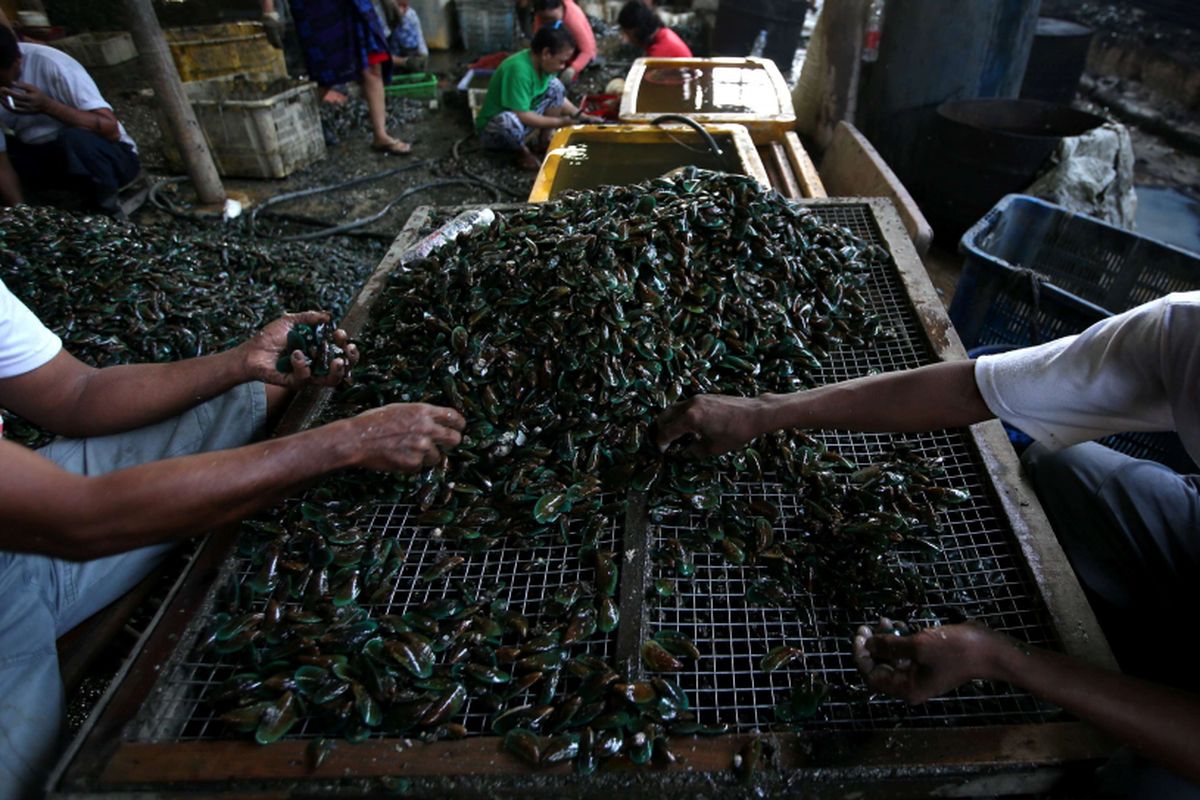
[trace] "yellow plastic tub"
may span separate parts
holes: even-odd
[[[620,121],[635,124],[644,124],[663,114],[683,114],[703,124],[744,124],[757,141],[764,135],[783,134],[794,129],[796,120],[789,89],[776,65],[769,59],[748,57],[744,58],[642,58],[636,60],[627,75],[620,108]]]
[[[238,74],[287,76],[283,51],[271,46],[262,23],[240,22],[224,24],[167,29],[164,33],[182,81],[187,82],[203,80]]]
[[[543,202],[568,189],[589,189],[604,185],[634,183],[657,177],[676,168],[691,165],[750,176],[765,186],[771,185],[768,176],[748,131],[740,125],[706,125],[705,129],[722,149],[722,156],[714,154],[701,134],[686,125],[668,124],[663,126],[629,125],[596,126],[586,125],[559,129],[553,138],[529,197],[529,202]]]

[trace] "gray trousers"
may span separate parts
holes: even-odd
[[[1057,537],[1084,589],[1123,671],[1129,674],[1195,691],[1195,664],[1177,648],[1179,630],[1191,627],[1200,608],[1200,476],[1182,476],[1156,463],[1132,458],[1096,443],[1084,443],[1055,452],[1035,442],[1021,457]],[[1200,800],[1200,786],[1125,752],[1101,771],[1105,791],[1140,800]]]
[[[134,587],[175,544],[170,542],[89,561],[71,561],[46,556],[0,551],[0,800],[42,796],[41,787],[59,751],[66,703],[59,673],[56,639]],[[166,458],[231,448],[248,443],[263,433],[266,417],[266,395],[261,383],[242,385],[174,418],[123,434],[85,439],[60,439],[37,451],[66,470],[81,475],[97,475]]]
[[[1200,476],[1182,476],[1156,463],[1132,458],[1092,442],[1053,452],[1036,443],[1025,452],[1023,462],[1063,549],[1085,590],[1124,671],[1141,677],[1194,689],[1194,670],[1165,648],[1171,631],[1177,632],[1180,624],[1189,625],[1200,605]]]

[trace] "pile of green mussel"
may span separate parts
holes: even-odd
[[[0,278],[64,343],[66,349],[84,362],[95,366],[173,360],[216,352],[239,342],[286,310],[321,309],[340,314],[379,257],[334,246],[253,241],[230,235],[228,228],[169,222],[152,226],[135,226],[46,207],[18,206],[0,212]],[[15,418],[6,427],[6,436],[34,447],[48,440],[46,433]]]
[[[924,588],[915,570],[896,567],[895,548],[936,550],[940,507],[967,500],[966,493],[947,484],[939,464],[900,442],[860,464],[801,431],[779,431],[738,452],[700,461],[653,445],[652,420],[667,405],[701,391],[750,395],[810,388],[838,348],[867,348],[892,335],[869,310],[864,294],[869,274],[888,265],[889,254],[741,177],[690,170],[643,184],[567,194],[554,202],[498,214],[494,223],[393,274],[363,335],[355,382],[336,391],[324,414],[330,420],[387,402],[423,401],[456,407],[469,419],[463,442],[441,465],[412,478],[353,472],[332,477],[299,501],[248,525],[239,545],[251,572],[226,588],[201,651],[237,665],[238,672],[208,698],[222,720],[268,744],[307,719],[306,732],[358,741],[373,734],[433,738],[466,736],[463,707],[489,712],[487,727],[531,766],[571,761],[582,774],[620,753],[636,764],[672,762],[668,736],[723,733],[725,724],[702,724],[672,673],[704,666],[704,644],[674,630],[652,630],[640,647],[641,670],[600,657],[620,622],[621,531],[629,502],[645,502],[653,574],[646,602],[669,603],[710,562],[754,570],[748,605],[789,607],[813,593],[861,613],[916,608]],[[550,590],[536,607],[510,608],[504,582],[463,578],[470,564],[500,546],[528,550],[531,564],[550,547],[567,547],[592,578]],[[380,503],[410,504],[417,537],[435,537],[444,554],[409,586],[396,585],[407,554],[401,541],[365,523]],[[828,687],[798,672],[791,697],[775,710],[780,728],[799,726],[816,713]],[[780,508],[738,489],[770,484],[797,500],[799,511],[783,531]],[[795,669],[801,649],[783,641],[761,658],[761,670]],[[414,587],[436,599],[393,608]],[[315,739],[311,755],[319,762],[328,740]]]

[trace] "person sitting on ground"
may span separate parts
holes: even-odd
[[[619,12],[618,23],[623,36],[630,44],[643,50],[646,57],[665,58],[691,58],[693,54],[690,49],[676,33],[665,25],[657,13],[640,0],[628,0]]]
[[[302,353],[292,352],[292,373],[277,372],[276,363],[293,325],[325,322],[329,315],[313,312],[285,315],[233,350],[178,362],[91,368],[72,357],[53,334],[0,282],[0,405],[63,437],[36,452],[0,437],[0,614],[0,799],[36,796],[58,752],[64,719],[64,700],[54,640],[138,584],[178,539],[202,533],[270,506],[323,475],[349,467],[414,472],[440,462],[444,450],[457,446],[465,422],[456,410],[423,404],[393,404],[293,435],[253,444],[293,389],[310,384],[336,384],[346,377],[358,354],[340,330],[334,340],[345,345],[346,358],[333,360],[328,377],[314,378]]]
[[[141,167],[136,147],[85,69],[71,56],[48,46],[18,42],[12,30],[0,24],[0,124],[13,133],[0,138],[0,202],[11,206],[25,201],[26,190],[60,189],[77,193],[91,207],[116,218],[122,216],[117,190],[137,178]]]
[[[415,72],[423,70],[427,62],[429,52],[423,33],[419,16],[409,3],[402,0],[383,0],[385,13],[391,31],[388,39],[389,49],[392,55],[393,66],[404,71]]]
[[[585,115],[566,98],[564,85],[556,76],[574,51],[574,43],[564,28],[545,26],[535,34],[530,47],[507,57],[491,76],[485,100],[476,121],[476,130],[484,146],[491,150],[516,151],[518,167],[534,171],[540,167],[540,160],[532,154],[527,138],[579,122],[601,122],[598,118]]]
[[[575,52],[559,75],[559,79],[565,84],[572,82],[584,68],[596,58],[597,52],[595,37],[587,17],[574,0],[533,0],[534,19],[533,28],[535,33],[543,26],[551,26],[560,22],[570,35],[575,45]]]
[[[661,448],[688,434],[697,437],[691,452],[704,457],[734,449],[769,431],[792,427],[907,432],[966,426],[999,416],[1036,439],[1021,457],[1053,528],[1095,611],[1128,677],[1021,644],[977,625],[949,625],[899,637],[865,627],[856,633],[855,657],[871,687],[918,703],[973,679],[1006,680],[1072,713],[1190,781],[1200,782],[1200,703],[1191,659],[1177,653],[1180,631],[1200,610],[1200,476],[1182,476],[1159,464],[1130,457],[1088,440],[1124,431],[1177,430],[1191,459],[1200,463],[1200,291],[1170,295],[1099,322],[1081,334],[1031,348],[868,377],[792,394],[746,398],[717,395],[692,397],[659,415],[656,440]],[[1157,769],[1139,770],[1140,796],[1166,797],[1179,778]]]
[[[391,79],[392,57],[379,15],[369,0],[290,0],[289,7],[310,77],[317,83],[323,97],[329,94],[334,86],[354,81],[359,83],[367,105],[372,133],[371,148],[387,155],[405,155],[411,153],[411,145],[391,136],[387,130],[386,83]],[[273,0],[264,0],[264,6],[273,4]]]

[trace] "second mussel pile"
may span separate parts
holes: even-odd
[[[225,228],[166,223],[136,227],[97,216],[76,214],[49,207],[18,206],[0,212],[0,279],[62,340],[67,351],[93,366],[173,360],[213,353],[239,343],[287,310],[320,309],[339,315],[348,305],[352,293],[370,271],[376,259],[336,246],[250,241],[229,236]],[[49,440],[42,431],[14,418],[6,428],[6,435],[32,447]]]
[[[868,310],[863,292],[869,273],[886,265],[888,254],[745,178],[689,170],[639,185],[568,194],[555,202],[508,213],[392,276],[359,343],[365,355],[352,385],[337,390],[325,415],[339,418],[382,403],[420,400],[459,408],[469,420],[464,441],[440,466],[413,478],[358,473],[336,476],[279,513],[249,525],[240,542],[250,575],[228,586],[203,647],[240,669],[209,699],[225,722],[266,744],[307,719],[306,731],[357,740],[375,733],[430,738],[467,735],[463,708],[488,712],[487,728],[531,765],[571,761],[584,773],[620,753],[636,763],[673,761],[666,736],[721,733],[725,725],[698,722],[686,693],[669,675],[705,658],[705,644],[672,630],[653,630],[640,648],[641,664],[615,664],[595,654],[618,626],[622,530],[630,497],[646,497],[655,577],[648,602],[665,602],[696,574],[699,551],[757,571],[749,604],[785,606],[814,591],[863,612],[914,607],[922,590],[915,574],[896,571],[886,553],[910,541],[935,544],[939,506],[964,500],[966,494],[946,485],[938,466],[901,444],[860,465],[800,431],[774,434],[739,452],[700,462],[653,446],[651,425],[659,411],[690,394],[784,392],[815,385],[835,348],[868,348],[890,334]],[[499,546],[527,551],[531,568],[548,548],[565,546],[591,578],[549,589],[537,604],[512,607],[503,581],[465,575]],[[442,552],[410,585],[397,585],[407,554],[402,542],[366,524],[372,507],[393,502],[416,506],[410,517]],[[802,535],[784,535],[775,503],[740,498],[737,485],[773,483],[800,500]],[[796,726],[815,713],[825,687],[800,675],[792,698],[776,711],[780,727]],[[803,653],[782,641],[761,659],[764,672],[784,669]],[[690,530],[674,539],[658,532],[669,525]],[[420,600],[392,605],[416,587]],[[317,739],[311,754],[319,761],[326,740]]]

